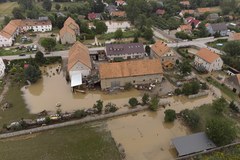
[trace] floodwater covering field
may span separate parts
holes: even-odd
[[[192,109],[195,107],[205,104],[211,103],[213,98],[212,95],[209,95],[204,97],[190,100],[185,97],[174,97],[163,99],[172,103],[164,109],[162,108],[155,112],[148,111],[139,113],[135,116],[129,115],[111,119],[107,121],[108,128],[111,132],[113,137],[117,143],[121,143],[125,150],[126,154],[127,160],[168,160],[175,159],[177,155],[175,150],[171,144],[171,139],[176,137],[185,135],[190,134],[189,129],[183,125],[177,120],[173,123],[164,123],[164,113],[165,109],[173,109],[177,112],[187,108]]]
[[[140,98],[140,92],[136,90],[126,91],[128,92],[122,92],[110,94],[106,94],[100,91],[89,91],[85,94],[81,93],[72,93],[70,85],[66,81],[63,72],[57,73],[56,69],[60,69],[60,66],[56,64],[41,68],[43,73],[42,78],[38,82],[27,87],[22,88],[24,98],[26,102],[27,106],[31,113],[35,114],[40,112],[44,110],[51,111],[55,111],[57,110],[56,106],[57,102],[61,104],[61,109],[64,111],[71,111],[79,109],[90,108],[96,103],[96,101],[100,99],[104,101],[104,105],[109,102],[115,103],[118,107],[122,107],[128,103],[129,97],[135,97]]]

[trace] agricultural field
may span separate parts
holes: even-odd
[[[89,159],[94,160],[120,160],[120,156],[114,141],[111,137],[110,132],[105,130],[104,121],[103,123],[93,124],[80,125],[62,128],[51,130],[45,132],[7,139],[5,140],[0,140],[0,151],[1,159],[8,160],[19,159],[30,160],[34,159],[55,160],[85,160]]]
[[[5,3],[0,3],[0,16],[9,15],[10,15],[13,9],[13,8],[18,6],[17,2],[7,2]]]

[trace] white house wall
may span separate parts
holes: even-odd
[[[83,77],[84,78],[88,76],[89,74],[90,76],[91,71],[92,70],[85,65],[79,62],[77,62],[71,69],[70,71],[80,71],[82,73]]]

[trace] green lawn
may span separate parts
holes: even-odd
[[[14,7],[18,7],[18,3],[16,2],[7,2],[5,3],[0,3],[0,16],[9,15],[11,14]]]
[[[32,52],[28,52],[24,49],[21,50],[17,49],[8,49],[10,50],[6,49],[0,49],[0,56],[16,55],[23,54],[21,53],[26,54],[32,54]]]
[[[16,159],[23,160],[59,160],[120,160],[120,155],[111,136],[109,132],[105,131],[103,123],[98,124],[92,124],[72,126],[48,131],[33,135],[29,135],[21,138],[21,137],[14,138],[7,140],[0,140],[0,154],[2,160],[12,160]]]
[[[27,108],[26,109],[26,105],[22,96],[21,97],[22,93],[20,89],[17,85],[12,85],[14,86],[10,86],[8,91],[4,99],[4,102],[6,102],[6,101],[12,104],[13,106],[13,107],[8,109],[4,111],[1,108],[0,111],[0,131],[2,128],[3,124],[8,124],[14,121],[17,121],[21,119],[22,118],[32,118],[36,116],[29,114],[29,112]]]
[[[206,78],[207,81],[211,84],[220,89],[223,94],[223,96],[227,99],[231,101],[234,100],[239,100],[239,97],[236,95],[238,94],[236,94],[226,86],[223,84],[223,85],[218,82],[215,80],[211,78]]]
[[[115,34],[114,36],[115,33],[107,33],[105,34],[99,35],[98,37],[99,39],[103,39],[107,40],[114,39],[115,38]],[[129,38],[134,37],[135,31],[131,30],[129,31],[127,31],[123,32],[123,38]]]
[[[224,45],[226,44],[228,40],[226,39],[218,39],[220,40],[215,40],[217,41],[207,43],[208,46],[221,50],[223,50]],[[223,45],[220,45],[221,44]]]

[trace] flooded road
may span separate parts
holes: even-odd
[[[56,69],[58,69],[60,65],[51,65],[47,67],[41,68],[43,73],[42,79],[40,79],[37,83],[25,88],[24,86],[22,89],[24,98],[29,109],[31,113],[38,113],[44,110],[51,111],[55,111],[57,110],[56,106],[57,102],[61,104],[61,109],[64,111],[71,111],[79,109],[87,108],[91,108],[96,101],[100,99],[104,101],[104,105],[109,102],[115,103],[119,107],[121,107],[128,103],[129,97],[135,97],[140,98],[140,92],[136,90],[132,90],[127,92],[121,92],[114,94],[105,94],[99,91],[89,91],[85,94],[79,93],[72,93],[70,85],[66,81],[63,72],[57,73]]]
[[[195,107],[205,104],[212,103],[213,96],[210,95],[190,100],[184,96],[172,97],[159,100],[163,102],[165,101],[172,103],[164,109],[162,108],[156,112],[152,112],[148,111],[139,113],[135,116],[130,115],[116,118],[112,119],[107,122],[108,128],[111,132],[113,137],[117,143],[121,143],[125,149],[127,160],[170,160],[176,158],[176,151],[170,146],[171,139],[176,137],[185,135],[190,134],[189,129],[184,126],[177,120],[173,123],[164,123],[164,113],[165,109],[174,109],[177,113],[186,108],[191,109]]]

